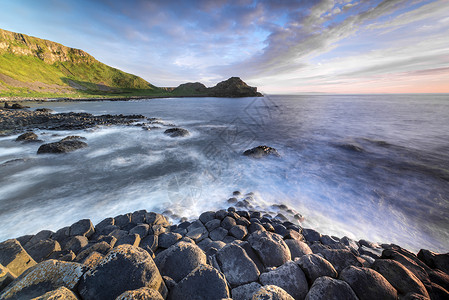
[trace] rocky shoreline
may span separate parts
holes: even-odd
[[[43,230],[34,235],[23,236],[0,243],[0,299],[231,299],[449,299],[449,254],[437,254],[427,250],[420,250],[417,255],[394,244],[378,244],[363,240],[356,241],[349,238],[323,235],[312,229],[301,228],[301,218],[231,207],[225,210],[203,212],[197,219],[172,224],[169,216],[143,210],[105,219],[94,226],[90,220],[85,219],[55,231]],[[233,199],[252,197],[235,192]],[[286,207],[282,207],[284,211],[291,211]]]

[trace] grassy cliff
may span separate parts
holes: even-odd
[[[154,86],[139,77],[108,66],[98,61],[87,53],[81,50],[67,47],[57,43],[29,36],[0,29],[0,96],[7,97],[51,97],[56,96],[79,97],[145,95],[165,93],[165,91]]]

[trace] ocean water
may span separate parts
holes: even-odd
[[[146,131],[137,126],[112,126],[79,131],[35,131],[46,142],[56,141],[67,135],[80,135],[87,138],[88,148],[65,155],[36,155],[38,144],[18,144],[13,136],[0,138],[0,240],[38,232],[43,229],[56,230],[83,218],[89,218],[96,223],[107,217],[142,209],[161,212],[168,209],[182,217],[194,218],[204,211],[229,207],[227,200],[236,189],[243,193],[254,192],[257,205],[268,210],[271,204],[286,204],[306,217],[303,226],[317,229],[320,233],[384,243],[395,243],[415,251],[424,248],[440,252],[449,252],[449,95],[331,95],[273,96],[261,98],[190,98],[125,101],[60,102],[36,104],[31,108],[48,107],[58,112],[82,111],[98,114],[141,114],[162,119],[162,125],[174,124],[192,132],[188,138],[169,138],[160,128]],[[276,148],[281,156],[257,160],[242,156],[244,150],[259,145],[268,145]]]

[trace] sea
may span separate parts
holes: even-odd
[[[70,135],[84,136],[89,147],[67,154],[36,154],[39,144],[14,142],[18,135],[0,137],[0,241],[47,229],[55,231],[87,217],[95,224],[105,218],[143,209],[162,213],[168,210],[176,216],[192,219],[205,211],[230,207],[228,200],[234,192],[251,193],[257,208],[269,212],[275,204],[283,204],[304,216],[303,227],[316,229],[323,234],[381,243],[394,243],[416,252],[422,248],[438,252],[449,252],[449,94],[390,95],[267,95],[257,98],[176,98],[123,101],[91,101],[30,103],[31,110],[44,107],[60,112],[86,112],[94,114],[141,114],[153,120],[151,131],[139,126],[107,126],[83,130],[64,131],[36,130],[39,138],[49,143]],[[259,145],[274,147],[281,155],[256,159],[241,155],[246,150]],[[185,128],[191,133],[187,138],[172,138],[164,134],[164,130],[175,126]]]

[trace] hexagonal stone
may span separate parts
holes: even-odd
[[[89,219],[83,219],[71,225],[70,228],[69,232],[70,236],[86,236],[88,239],[95,232],[94,227],[92,223]]]
[[[291,259],[291,255],[290,251],[288,247],[285,243],[281,236],[265,231],[257,231],[248,236],[248,241],[251,246],[259,256],[261,260],[265,267],[277,267],[283,264]]]
[[[243,238],[247,235],[247,231],[246,227],[245,227],[241,225],[236,225],[230,228],[229,233],[237,239],[239,240],[243,240]]]
[[[316,279],[310,289],[305,299],[306,300],[320,300],[324,299],[333,300],[359,300],[354,292],[349,285],[349,284],[344,281],[331,278],[331,277],[324,276]]]
[[[329,262],[320,256],[316,254],[308,254],[301,257],[295,261],[301,268],[306,276],[307,279],[310,285],[318,278],[324,276],[335,278],[338,276],[337,272],[330,262]]]
[[[32,257],[27,253],[21,245],[20,242],[14,239],[10,239],[0,243],[0,264],[7,268],[11,272],[16,276],[18,276],[24,272],[24,271],[33,266],[37,264]]]

